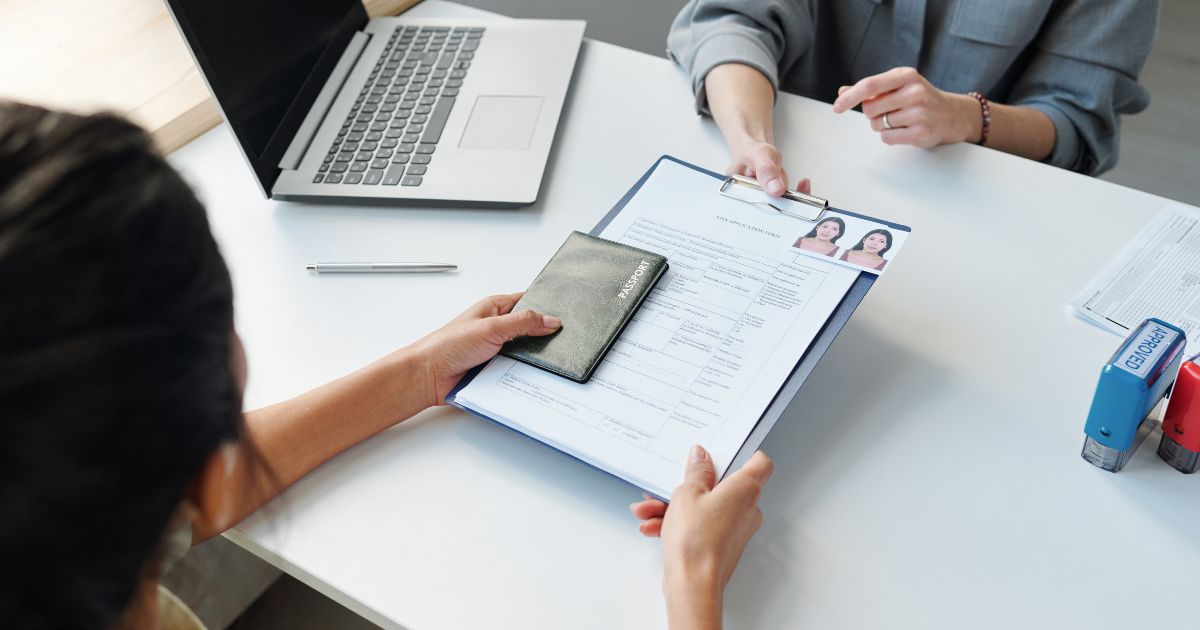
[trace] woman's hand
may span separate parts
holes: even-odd
[[[726,173],[756,178],[769,195],[779,197],[785,190],[789,180],[781,165],[780,153],[773,143],[772,113],[774,102],[774,90],[769,80],[758,69],[738,63],[726,63],[714,67],[705,77],[705,91],[711,111],[731,151],[731,161]],[[807,178],[798,182],[796,189],[807,194],[811,192],[811,183]]]
[[[685,472],[685,481],[673,492],[670,507],[661,501],[650,498],[630,506],[634,515],[643,521],[638,529],[646,536],[661,536],[664,562],[664,589],[671,628],[719,628],[721,620],[721,600],[725,586],[732,575],[749,540],[762,524],[762,513],[757,504],[761,490],[771,475],[773,466],[770,459],[760,450],[743,467],[716,486],[716,471],[710,455],[698,445],[692,448]]]
[[[777,148],[768,142],[750,139],[730,140],[731,161],[726,170],[726,174],[735,174],[755,178],[769,195],[778,197],[786,190],[789,178],[782,166],[782,158]],[[798,181],[795,190],[807,194],[811,193],[811,181],[806,178]]]
[[[471,369],[496,355],[504,343],[519,336],[543,336],[554,332],[561,327],[561,321],[556,317],[540,314],[530,310],[510,312],[523,293],[487,297],[477,303],[449,323],[410,346],[423,368],[419,371],[427,378],[428,406],[441,405],[452,387]]]
[[[880,133],[883,142],[890,145],[905,144],[928,149],[938,145],[979,140],[982,130],[982,121],[979,102],[969,96],[941,91],[932,85],[913,68],[901,67],[863,79],[852,86],[842,86],[832,108],[837,113],[843,113],[861,104],[863,113],[869,118],[872,129]]]

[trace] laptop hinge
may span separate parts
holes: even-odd
[[[294,170],[298,167],[333,103],[356,64],[358,59],[372,37],[358,30],[353,35],[327,81],[319,93],[279,163],[279,169]]]

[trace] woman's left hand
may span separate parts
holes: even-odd
[[[901,67],[863,79],[852,86],[842,86],[832,108],[837,113],[848,111],[861,104],[863,113],[869,118],[872,129],[880,133],[883,142],[890,145],[905,144],[925,148],[966,141],[977,141],[982,131],[982,121],[979,102],[969,96],[941,91],[931,84],[913,68]]]
[[[411,348],[420,364],[420,370],[428,382],[428,406],[441,405],[452,388],[469,370],[495,356],[506,341],[522,336],[543,336],[554,332],[562,326],[559,318],[527,310],[511,312],[523,292],[506,295],[495,295],[481,300],[449,323],[418,341]]]

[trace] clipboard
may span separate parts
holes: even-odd
[[[860,271],[858,276],[782,384],[732,459],[722,478],[741,468],[758,449],[780,418],[876,280],[876,275]],[[591,235],[597,236],[612,222],[637,194],[663,162],[671,162],[713,178],[713,194],[725,194],[730,186],[756,186],[755,180],[734,176],[728,177],[668,155],[662,155],[615,204],[590,231]],[[472,381],[488,363],[469,371],[447,396],[446,402],[473,415],[483,418],[599,470],[645,492],[650,492],[604,468],[559,449],[535,437],[456,402],[456,395]],[[795,217],[807,221],[818,221],[826,212],[835,211],[839,214],[856,217],[908,232],[908,227],[860,214],[830,207],[828,201],[820,198],[789,191],[788,198],[813,208],[807,215]],[[793,214],[773,205],[775,210],[785,214]],[[659,499],[669,502],[669,497],[663,497],[653,493]],[[758,203],[741,199],[737,200],[749,203]]]

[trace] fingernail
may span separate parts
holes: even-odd
[[[707,453],[704,448],[697,444],[692,446],[690,450],[689,457],[690,461],[694,463],[700,463],[706,460],[707,456]]]
[[[782,190],[783,186],[781,182],[778,178],[774,178],[769,181],[767,185],[768,190],[772,192],[778,192]]]
[[[635,510],[638,504],[639,503],[635,502],[629,505],[629,509],[632,513]]]
[[[557,329],[561,326],[561,321],[558,317],[550,315],[543,315],[543,323],[545,327]]]

